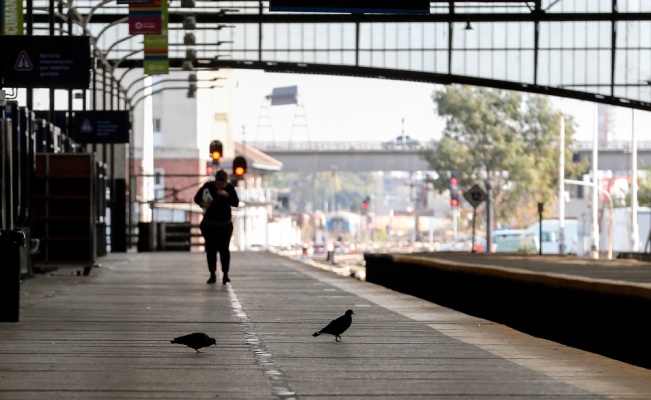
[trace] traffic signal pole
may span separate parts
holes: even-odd
[[[485,184],[486,184],[486,191],[487,195],[486,206],[487,222],[486,245],[486,252],[491,253],[492,251],[493,237],[493,212],[492,189],[491,184],[488,179]]]
[[[458,208],[453,208],[453,227],[454,243],[456,244],[458,241]],[[474,220],[473,222],[473,230],[474,228]],[[474,237],[474,232],[473,235]]]

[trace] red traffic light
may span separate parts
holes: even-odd
[[[450,201],[450,205],[453,207],[458,207],[459,205],[459,200],[456,198],[452,198]]]
[[[370,201],[370,196],[366,196],[363,200],[362,205],[362,209],[364,210],[368,210]]]
[[[458,178],[454,177],[451,177],[450,180],[450,185],[458,185]]]

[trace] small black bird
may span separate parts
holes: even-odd
[[[332,321],[325,327],[319,331],[313,334],[314,337],[318,336],[322,334],[331,334],[335,336],[335,341],[341,341],[341,334],[347,330],[352,324],[352,319],[351,315],[355,313],[351,310],[346,310],[345,314]]]
[[[211,345],[216,345],[216,339],[209,337],[206,333],[198,332],[178,337],[170,341],[173,344],[182,344],[194,349],[198,352],[200,348],[207,347]]]

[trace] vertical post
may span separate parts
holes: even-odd
[[[453,219],[453,225],[454,243],[456,244],[458,240],[458,208],[454,207],[452,211]],[[473,241],[474,239],[474,218],[475,214],[474,207],[473,208]]]
[[[544,203],[540,202],[536,205],[538,205],[539,221],[539,238],[538,236],[539,244],[539,255],[543,255],[542,246],[542,236],[543,230],[542,228],[543,224],[543,219]]]
[[[3,266],[0,270],[0,300],[3,304],[0,308],[0,322],[19,322],[20,305],[20,247],[25,245],[25,236],[23,231],[17,230],[0,230],[0,251],[3,256]]]
[[[632,116],[631,159],[631,179],[632,183],[631,196],[631,251],[635,252],[639,251],[639,229],[637,216],[638,212],[638,203],[637,199],[638,195],[637,168],[637,148],[635,126],[635,109],[632,109]]]
[[[599,235],[598,212],[598,193],[599,183],[597,174],[598,172],[598,111],[597,104],[595,104],[595,120],[593,136],[592,163],[592,185],[593,183],[592,192],[592,243],[591,250],[593,259],[599,259]]]
[[[559,190],[558,194],[559,212],[559,255],[565,255],[565,234],[564,230],[565,222],[565,148],[565,128],[564,115],[561,111],[560,118],[559,151]]]
[[[487,201],[486,205],[487,213],[487,228],[486,245],[487,249],[485,250],[489,253],[492,252],[492,248],[493,240],[492,236],[493,226],[493,212],[492,208],[493,206],[491,184],[489,180],[486,180],[485,186],[486,185]]]
[[[49,36],[55,36],[55,0],[49,0],[49,8],[48,6],[49,15],[48,19],[49,23]],[[49,96],[48,123],[54,124],[55,120],[54,116],[55,112],[55,89],[51,88],[48,90]],[[53,152],[57,149],[53,146],[54,142],[54,132],[49,132],[47,140],[48,147],[52,146],[52,150]]]
[[[473,223],[472,230],[471,249],[471,253],[474,253],[475,251],[475,244],[476,224],[476,207],[473,207]],[[456,215],[456,211],[454,214]]]
[[[141,195],[144,201],[141,207],[140,222],[152,222],[152,212],[151,205],[154,199],[154,193],[153,176],[154,170],[153,147],[153,122],[152,118],[153,108],[152,100],[151,96],[152,92],[152,79],[149,75],[145,80],[144,86],[143,117],[143,145],[141,165],[142,183],[142,191]]]

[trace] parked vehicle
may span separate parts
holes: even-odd
[[[552,220],[542,220],[542,242],[540,239],[540,223],[538,222],[531,225],[525,230],[525,234],[534,238],[536,249],[537,251],[542,243],[542,254],[560,254],[559,237],[559,219]],[[573,219],[566,219],[564,222],[564,250],[563,254],[576,254],[579,250],[578,221]]]
[[[492,237],[495,248],[495,252],[519,252],[524,251],[523,240],[525,236],[525,229],[500,229],[493,231]]]

